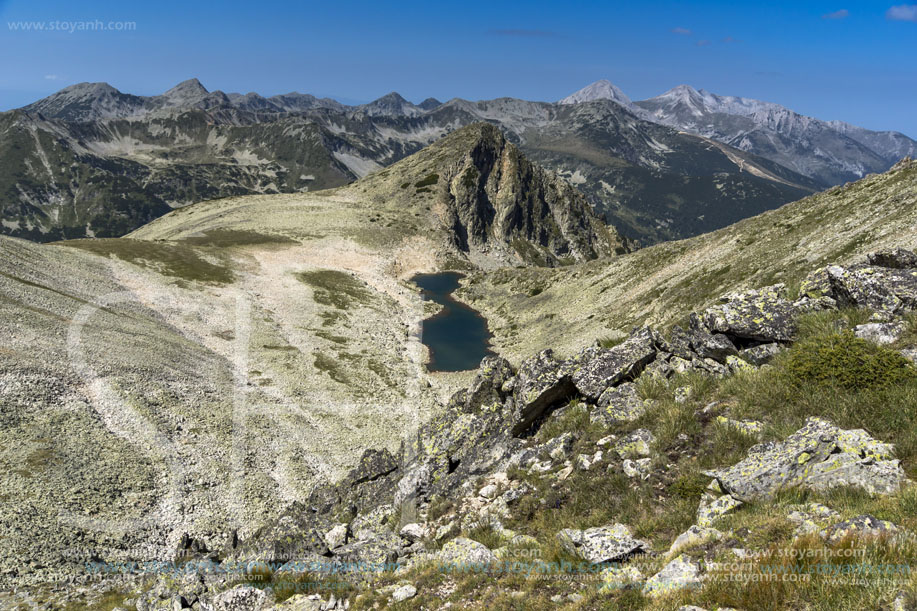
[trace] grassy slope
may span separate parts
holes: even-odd
[[[656,245],[615,259],[556,269],[510,269],[473,276],[462,295],[488,317],[498,350],[512,358],[522,358],[548,345],[567,353],[604,336],[622,334],[638,323],[669,324],[732,290],[783,282],[792,286],[817,267],[836,262],[850,262],[875,249],[898,246],[917,247],[917,163],[913,162],[851,184],[830,190],[696,238]]]

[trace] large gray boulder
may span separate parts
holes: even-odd
[[[897,315],[917,309],[917,270],[909,269],[901,269],[864,265],[856,265],[851,267],[829,266],[826,271],[832,287],[834,297],[841,306],[856,307],[864,307]]]
[[[894,269],[917,269],[917,254],[909,250],[899,248],[889,251],[882,251],[867,254],[867,258],[870,265]]]
[[[716,479],[723,491],[742,502],[772,497],[778,490],[795,487],[824,491],[843,486],[858,487],[872,494],[891,494],[908,480],[898,461],[894,459],[892,446],[875,440],[862,430],[842,430],[827,421],[817,418],[809,418],[804,427],[782,442],[767,442],[752,447],[745,459],[730,468],[706,472]]]
[[[448,565],[457,568],[464,566],[478,566],[496,563],[498,559],[491,550],[481,543],[462,537],[458,537],[447,542],[437,555],[437,560],[444,565]]]
[[[655,358],[657,351],[655,334],[650,328],[644,328],[634,332],[626,341],[610,349],[592,347],[584,350],[563,364],[564,373],[569,375],[577,391],[591,402],[597,402],[606,389],[623,381],[632,379],[641,373],[645,366]]]
[[[511,428],[514,435],[522,434],[539,418],[565,400],[576,394],[576,388],[567,372],[561,370],[561,364],[554,356],[552,350],[545,350],[522,362],[517,373],[514,391],[514,413]]]
[[[619,562],[625,560],[638,553],[642,553],[649,548],[648,544],[640,540],[634,538],[629,528],[621,523],[607,526],[591,528],[585,530],[565,529],[557,533],[556,538],[563,548],[569,553],[591,563]]]
[[[792,342],[796,336],[796,318],[797,312],[792,303],[784,297],[785,285],[779,284],[770,287],[727,295],[721,298],[722,303],[705,310],[698,320],[712,333],[721,333],[733,338],[763,342]]]
[[[608,426],[634,421],[644,414],[646,410],[645,402],[638,394],[635,384],[631,383],[623,383],[616,387],[606,389],[599,398],[597,405],[590,413],[590,420],[594,422],[600,422]]]

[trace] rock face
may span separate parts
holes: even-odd
[[[717,480],[724,491],[739,500],[746,501],[771,498],[778,490],[795,487],[824,491],[841,486],[858,487],[872,494],[889,494],[895,492],[907,479],[897,460],[892,458],[892,446],[872,439],[864,430],[843,430],[824,420],[811,417],[804,427],[780,443],[769,442],[756,445],[750,450],[747,458],[730,468],[707,473]]]
[[[615,524],[608,526],[591,528],[584,530],[565,529],[556,534],[557,539],[565,550],[591,563],[619,562],[644,551],[649,548],[645,542],[635,539],[627,526],[620,524]]]
[[[830,282],[832,295],[840,305],[852,307],[865,307],[886,312],[890,314],[899,314],[917,310],[917,270],[877,267],[866,265],[857,265],[847,268],[836,266],[829,266],[826,271]]]

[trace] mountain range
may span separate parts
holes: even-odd
[[[363,106],[347,106],[331,99],[296,93],[268,97],[208,90],[193,78],[157,96],[127,95],[104,83],[79,83],[18,110],[0,113],[0,232],[37,241],[123,235],[172,209],[203,200],[246,194],[294,193],[338,187],[386,167],[466,125],[482,121],[492,123],[529,158],[561,176],[583,192],[593,208],[626,237],[643,244],[688,237],[716,229],[830,186],[886,169],[916,149],[914,141],[894,132],[878,132],[802,117],[778,106],[679,88],[651,100],[633,102],[614,85],[602,80],[555,104],[506,98],[474,102],[457,98],[444,103],[431,98],[415,105],[394,92]]]

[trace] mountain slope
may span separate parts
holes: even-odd
[[[801,115],[779,105],[745,98],[718,95],[681,85],[657,97],[635,103],[647,119],[714,139],[739,149],[765,157],[797,172],[815,179],[825,187],[861,178],[867,174],[883,171],[904,157],[914,155],[917,150],[917,142],[895,132],[873,132],[838,122],[828,122]]]
[[[917,161],[903,161],[884,174],[872,176],[843,187],[837,187],[707,234],[685,240],[654,245],[614,259],[612,263],[592,262],[571,269],[543,270],[506,270],[475,276],[462,296],[488,317],[500,354],[521,357],[535,352],[548,344],[567,354],[586,346],[593,338],[626,333],[634,324],[671,324],[690,311],[703,309],[723,294],[743,288],[755,288],[779,282],[795,285],[808,273],[822,265],[852,263],[875,249],[917,248]],[[536,289],[537,297],[528,297]]]

